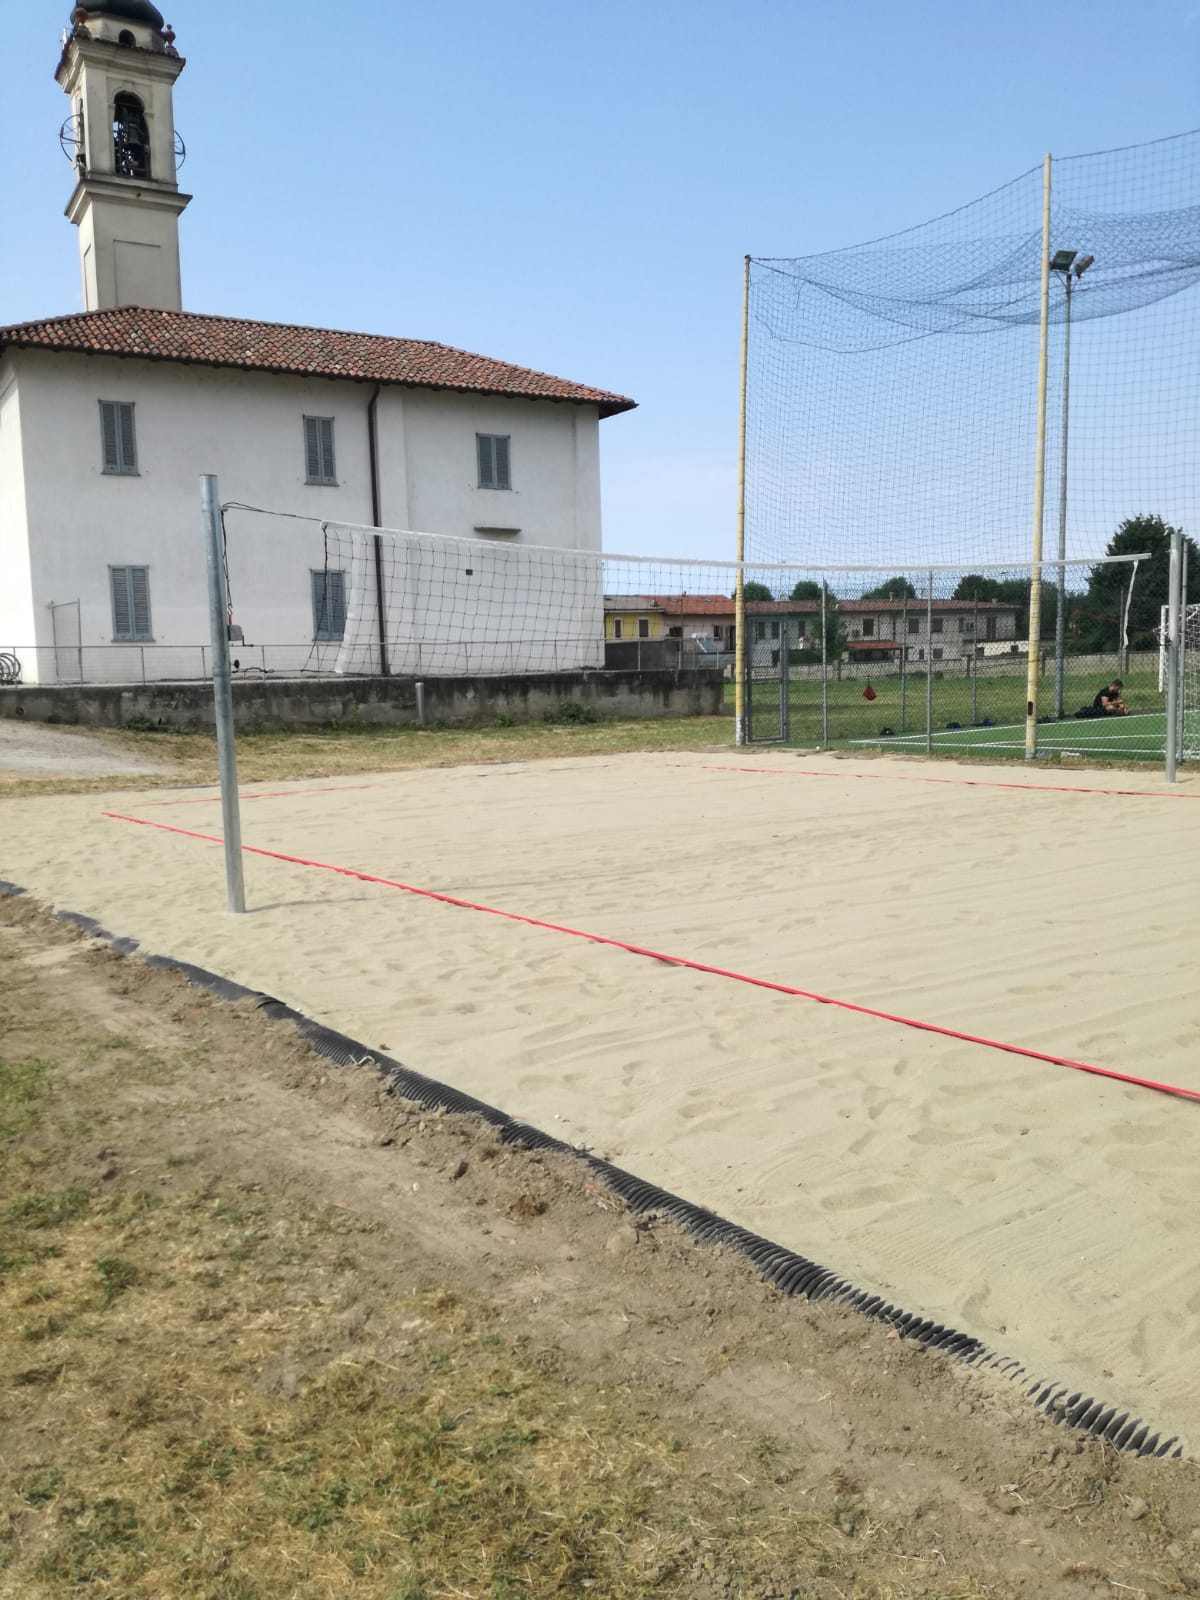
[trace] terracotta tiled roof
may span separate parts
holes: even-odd
[[[630,595],[606,595],[603,600],[607,610],[633,612],[641,610],[676,616],[734,616],[735,603],[732,597],[708,594],[663,596]]]
[[[211,366],[598,406],[602,418],[633,409],[636,402],[622,396],[432,342],[134,307],[122,307],[0,327],[0,349],[29,348]]]
[[[820,612],[820,602],[816,600],[773,602],[747,602],[746,612],[756,615],[805,615]],[[934,613],[952,613],[973,614],[976,609],[981,613],[1015,612],[1018,608],[1013,604],[995,601],[978,603],[968,600],[934,600],[932,606]],[[900,600],[859,600],[835,600],[835,608],[841,613],[902,613],[906,603]],[[928,603],[924,598],[907,601],[908,614],[913,615],[924,613]]]

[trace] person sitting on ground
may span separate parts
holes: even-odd
[[[1130,712],[1122,697],[1123,683],[1121,679],[1115,677],[1110,683],[1100,689],[1093,702],[1093,712],[1098,715],[1108,716],[1113,715],[1127,716]]]

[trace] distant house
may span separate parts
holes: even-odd
[[[1002,603],[936,599],[930,608],[927,600],[858,600],[837,601],[836,609],[843,626],[849,659],[873,663],[913,663],[962,661],[973,657],[1020,650],[1017,607]],[[749,650],[754,667],[778,666],[784,648],[793,660],[800,652],[820,653],[819,601],[752,602],[746,606]]]
[[[714,663],[712,657],[732,657],[736,642],[735,607],[732,597],[712,594],[686,595],[611,595],[604,598],[606,658],[611,666],[624,656],[612,647],[633,643],[662,644],[652,657],[643,651],[644,664],[691,666]]]

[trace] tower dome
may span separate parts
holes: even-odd
[[[84,7],[91,16],[105,16],[141,24],[152,28],[161,33],[164,28],[164,19],[162,14],[150,0],[91,0],[90,4],[83,0]]]

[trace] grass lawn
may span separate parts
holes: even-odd
[[[1017,676],[967,678],[935,675],[932,686],[932,718],[934,751],[1010,757],[1024,750],[1025,680]],[[1074,719],[1074,711],[1093,700],[1103,673],[1067,677],[1064,700],[1067,716],[1062,723],[1040,725],[1038,745],[1048,753],[1077,751],[1103,759],[1162,760],[1165,723],[1162,699],[1155,674],[1140,672],[1127,675],[1124,694],[1135,715],[1103,722]],[[879,745],[919,754],[925,750],[926,680],[912,675],[902,696],[900,680],[894,676],[871,681],[876,699],[864,700],[865,682],[842,680],[829,683],[829,743],[834,746]],[[789,683],[788,744],[816,746],[821,742],[822,718],[821,683],[804,681]],[[754,685],[754,734],[760,739],[770,738],[778,730],[779,685],[759,682]],[[1046,716],[1053,705],[1053,679],[1042,677],[1039,711]],[[986,720],[994,725],[987,728],[971,726]]]

